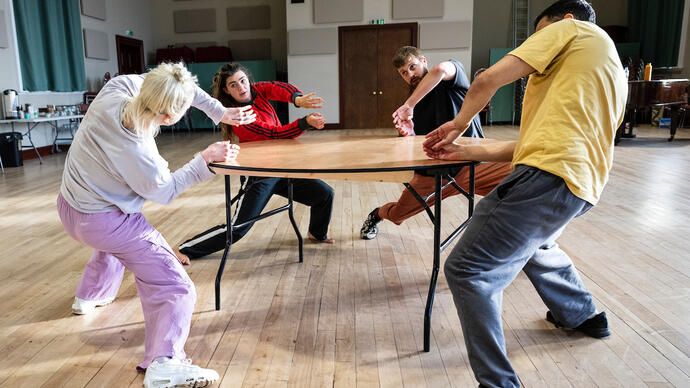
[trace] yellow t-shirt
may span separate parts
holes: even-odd
[[[529,165],[562,177],[573,195],[595,205],[608,179],[608,173],[612,164],[615,132],[622,121],[627,97],[627,81],[614,44],[605,32],[593,23],[564,18],[535,33],[509,54],[518,57],[536,70],[529,78],[524,97],[519,138],[512,160],[513,166],[520,164]]]

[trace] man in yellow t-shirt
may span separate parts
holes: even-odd
[[[625,75],[613,42],[603,30],[596,26],[594,10],[584,0],[562,0],[553,4],[536,18],[534,34],[475,80],[467,94],[461,110],[454,120],[446,123],[428,135],[423,147],[430,157],[455,160],[512,161],[514,171],[477,205],[471,223],[446,261],[445,272],[460,317],[471,366],[481,387],[518,387],[519,380],[506,355],[501,320],[502,293],[521,269],[525,272],[548,308],[546,319],[556,325],[574,329],[596,338],[610,336],[605,312],[597,313],[590,293],[585,289],[569,257],[554,242],[569,222],[596,204],[607,181],[613,158],[614,134],[623,117],[627,91]],[[525,94],[518,141],[494,141],[477,144],[475,140],[455,139],[487,103],[497,88],[530,74]]]

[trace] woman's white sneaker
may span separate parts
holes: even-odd
[[[202,368],[191,364],[191,360],[179,360],[174,358],[161,362],[155,360],[148,366],[144,380],[144,388],[191,387],[189,388],[206,387],[219,380],[219,375],[215,370]]]
[[[90,301],[81,299],[75,296],[74,302],[72,306],[72,310],[73,314],[80,315],[88,314],[94,311],[96,307],[104,306],[113,302],[114,298],[112,298],[101,300]]]

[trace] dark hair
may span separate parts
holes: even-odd
[[[545,16],[550,21],[554,21],[561,20],[566,14],[571,13],[577,20],[584,21],[588,21],[594,23],[596,22],[596,17],[595,12],[591,5],[586,1],[582,0],[559,0],[548,7],[540,14],[536,18],[534,23],[535,30],[540,20]]]
[[[422,52],[417,48],[413,46],[403,46],[397,50],[393,58],[392,63],[393,61],[393,66],[397,69],[405,65],[407,58],[412,55],[418,58],[422,56]]]
[[[226,107],[241,105],[248,105],[245,103],[239,103],[228,93],[226,93],[224,89],[228,78],[240,71],[244,72],[251,86],[253,82],[251,74],[246,67],[238,63],[233,62],[224,65],[218,70],[213,79],[212,96],[222,103]],[[221,132],[224,140],[230,140],[236,143],[239,141],[232,130],[231,126],[221,123]],[[251,100],[249,104],[253,103],[256,93],[253,87],[250,86],[251,94]]]

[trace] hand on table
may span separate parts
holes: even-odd
[[[297,97],[295,99],[295,106],[302,108],[315,109],[319,109],[323,107],[324,100],[313,92],[306,95]]]
[[[226,108],[225,114],[221,120],[223,123],[236,126],[250,124],[256,120],[256,115],[253,111],[251,105],[241,107],[237,108]]]
[[[306,120],[309,125],[319,130],[324,128],[325,123],[325,119],[322,114],[318,113],[312,113],[307,116],[306,115]]]
[[[426,139],[423,144],[423,148],[427,155],[434,155],[444,146],[452,143],[462,132],[462,130],[456,128],[452,121],[448,121],[440,126],[438,128],[426,135]]]
[[[433,159],[450,160],[468,160],[470,159],[467,153],[467,146],[462,144],[448,143],[450,144],[445,144],[435,150],[430,148],[423,148],[427,156]]]
[[[239,152],[240,147],[238,145],[230,143],[229,141],[219,141],[221,142],[216,142],[210,145],[204,150],[201,153],[202,158],[208,163],[217,162],[229,162],[235,160]]]

